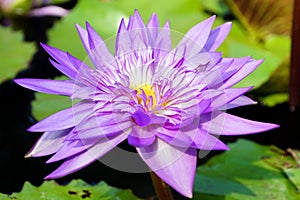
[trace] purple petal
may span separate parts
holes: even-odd
[[[116,51],[116,55],[121,56],[119,55],[123,56],[123,54],[130,52],[131,52],[131,43],[129,33],[127,29],[125,24],[124,19],[122,19],[119,28],[118,33],[116,39],[116,48],[115,46]]]
[[[65,141],[63,145],[61,147],[46,163],[50,163],[65,159],[73,156],[87,150],[92,146],[95,144],[93,143],[83,143],[82,141],[78,140],[74,141]],[[95,142],[96,144],[96,141]]]
[[[225,82],[222,86],[222,88],[228,88],[234,85],[239,82],[256,69],[263,61],[264,60],[254,60],[247,63],[242,67],[240,68],[238,72],[237,72]]]
[[[203,131],[198,128],[197,128],[199,124],[199,120],[194,120],[194,124],[190,124],[193,128],[189,127],[185,127],[181,128],[178,130],[171,130],[165,129],[164,128],[162,132],[156,134],[157,136],[169,144],[173,146],[185,148],[195,148],[205,150],[228,150],[228,148],[225,144],[215,137],[206,132]]]
[[[257,102],[253,100],[246,96],[241,96],[231,102],[223,106],[219,107],[219,110],[224,110],[233,108],[243,106],[257,104]]]
[[[127,135],[123,134],[121,134],[111,139],[107,138],[102,139],[95,145],[88,150],[80,154],[66,160],[62,165],[49,175],[44,179],[54,179],[62,177],[77,171],[81,169],[95,161],[112,149],[121,142],[127,138]]]
[[[215,19],[216,16],[213,16],[201,22],[190,29],[185,35],[183,39],[179,42],[178,47],[182,46],[186,46],[187,51],[185,56],[188,58],[200,52],[203,48],[208,38],[211,31],[211,28]]]
[[[223,91],[210,89],[209,89],[202,91],[198,98],[200,100],[195,105],[185,109],[187,110],[185,111],[189,111],[190,113],[194,113],[199,115],[200,114],[204,113],[209,107],[214,99],[221,95],[222,95]]]
[[[76,80],[77,74],[78,76],[78,71],[74,71],[74,69],[67,67],[64,65],[60,64],[56,62],[50,58],[49,60],[52,65],[61,72],[68,77],[74,80]]]
[[[42,120],[29,128],[28,130],[32,132],[36,132],[53,131],[65,129],[72,127],[73,127],[80,122],[93,111],[94,103],[92,102],[80,102],[80,103],[73,105],[73,107],[63,110],[52,115]]]
[[[112,62],[113,64],[115,59],[108,49],[106,45],[102,39],[97,33],[91,26],[89,23],[86,23],[86,26],[88,35],[90,52],[88,52],[91,59],[95,67],[98,69],[112,65]]]
[[[150,46],[153,46],[154,42],[156,39],[158,34],[159,26],[159,21],[157,15],[154,13],[153,13],[147,24],[147,28],[149,41]]]
[[[161,131],[155,134],[158,136],[158,137],[167,143],[173,146],[184,148],[189,148],[192,144],[193,141],[192,140],[187,134],[182,132],[178,130],[171,130],[163,128],[162,131]]]
[[[207,88],[211,89],[223,87],[225,81],[229,79],[235,72],[236,74],[236,70],[226,71],[226,69],[230,67],[232,65],[233,61],[233,59],[229,60],[227,61],[229,62],[221,62],[216,65],[218,66],[215,66],[215,69],[210,70],[206,72],[202,73],[199,74],[199,78],[203,78],[202,84],[207,84]]]
[[[216,112],[216,111],[211,114],[202,115],[200,120],[204,121],[200,124],[200,128],[212,134],[219,135],[239,135],[255,133],[263,132],[272,129],[279,127],[279,126],[275,124],[259,122],[246,119],[222,112]]]
[[[197,53],[189,58],[183,61],[185,62],[181,65],[185,65],[191,67],[191,69],[196,69],[198,73],[198,71],[202,71],[201,69],[197,69],[202,67],[203,66],[206,67],[206,65],[210,62],[211,58],[211,57],[210,53],[204,52],[200,53]]]
[[[90,50],[89,43],[89,39],[87,31],[78,24],[76,24],[76,28],[80,37],[81,40],[87,53],[88,53],[89,56],[91,52]]]
[[[196,149],[186,149],[175,147],[173,147],[159,139],[157,139],[156,142],[149,146],[140,148],[136,148],[139,154],[146,163],[159,177],[176,190],[183,195],[190,198],[192,197],[193,187],[196,165]]]
[[[160,124],[161,125],[166,124],[164,123],[168,120],[164,117],[155,115],[156,114],[151,114],[149,115],[151,119],[151,124]]]
[[[229,32],[231,28],[232,24],[231,22],[227,22],[216,28],[211,31],[204,47],[204,50],[208,52],[209,51],[214,51],[221,45],[228,35]]]
[[[148,39],[147,32],[145,25],[138,11],[136,10],[135,9],[132,26],[130,30],[131,30],[130,32],[132,41],[132,45],[134,49],[147,48],[147,47],[149,43]]]
[[[149,131],[145,128],[143,128],[133,127],[132,130],[128,136],[128,143],[133,146],[138,147],[144,147],[152,144],[155,140],[155,135],[154,135],[152,130]]]
[[[225,70],[228,71],[237,71],[242,68],[245,64],[252,61],[251,57],[249,56],[245,57],[239,58],[222,58],[221,62],[218,63],[218,65],[221,65],[223,63],[230,63],[233,65],[231,65]],[[214,66],[212,67],[216,67],[218,66]],[[211,67],[210,71],[212,69]]]
[[[209,52],[210,58],[210,62],[207,64],[203,66],[198,66],[197,71],[202,72],[208,70],[206,71],[212,70],[214,69],[216,65],[220,63],[222,60],[222,52]]]
[[[148,114],[143,111],[139,109],[131,115],[133,119],[136,124],[142,127],[145,126],[149,125],[151,123],[151,119]]]
[[[81,73],[77,75],[80,75],[81,74],[83,70],[91,72],[89,71],[92,71],[90,67],[86,64],[80,60],[73,56],[67,52],[66,54],[69,60],[73,65],[73,66]]]
[[[26,88],[40,92],[51,94],[55,94],[62,95],[71,96],[74,91],[74,88],[75,86],[73,82],[68,80],[57,80],[37,79],[31,79],[27,78],[29,79],[15,79],[14,81],[18,84]]]
[[[71,129],[67,129],[65,130],[53,131],[49,132],[45,132],[39,139],[35,144],[31,150],[27,153],[25,157],[37,157],[49,155],[55,153],[60,149],[63,144],[63,142],[68,133],[72,130]]]
[[[225,144],[217,138],[202,130],[197,128],[194,132],[194,130],[187,133],[192,139],[193,141],[193,145],[192,143],[191,147],[203,150],[229,150],[229,149],[226,144]]]
[[[210,105],[203,113],[211,112],[222,107],[222,108],[226,108],[226,105],[242,95],[247,92],[254,87],[249,87],[245,88],[231,88],[223,90],[221,94],[211,98],[211,103]],[[205,98],[209,100],[209,96]]]
[[[138,29],[143,30],[145,30],[145,25],[142,19],[140,14],[139,13],[137,9],[135,9],[134,14],[132,21],[132,24],[129,28],[128,26],[128,30]]]
[[[41,43],[41,45],[48,53],[50,55],[61,65],[57,65],[52,61],[51,63],[53,64],[54,63],[54,66],[63,73],[69,77],[75,80],[78,73],[78,69],[76,69],[72,62],[70,62],[66,52],[60,50],[56,48]]]
[[[67,140],[88,140],[86,141],[94,140],[98,140],[98,139],[112,135],[120,134],[127,131],[133,125],[132,121],[128,118],[121,116],[121,114],[111,114],[107,115],[97,116],[92,115],[83,120],[83,121],[76,126],[76,131],[79,133],[77,134],[68,135]]]
[[[134,16],[130,16],[128,22],[128,24],[126,28],[127,30],[131,30],[132,28]]]
[[[169,21],[167,21],[164,25],[159,32],[157,37],[155,41],[154,40],[153,51],[153,58],[157,61],[161,60],[159,59],[161,58],[168,54],[172,48],[172,44],[171,37]]]
[[[122,123],[126,122],[130,122],[132,125],[132,122],[129,117],[131,115],[124,113],[109,113],[105,114],[103,113],[99,114],[95,113],[91,115],[83,121],[77,126],[77,131],[79,131],[95,127],[101,127],[114,126],[121,129],[122,125]]]

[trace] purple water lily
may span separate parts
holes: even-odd
[[[215,16],[206,19],[189,30],[176,47],[172,49],[172,44],[169,23],[165,23],[161,28],[156,14],[152,15],[147,24],[143,22],[139,13],[135,11],[134,16],[130,17],[127,26],[122,19],[117,35],[114,55],[110,52],[101,38],[87,22],[85,29],[77,25],[79,35],[93,65],[93,68],[64,51],[42,44],[45,50],[52,56],[51,64],[71,79],[69,80],[19,79],[15,80],[21,86],[40,92],[52,94],[65,95],[77,101],[72,107],[61,111],[48,117],[32,126],[28,131],[44,133],[27,156],[42,156],[54,154],[48,162],[64,160],[61,166],[45,178],[50,179],[62,177],[83,168],[101,157],[127,138],[129,144],[135,147],[139,155],[149,167],[153,171],[168,184],[184,196],[192,197],[193,185],[196,167],[197,149],[204,150],[228,150],[227,146],[216,137],[223,135],[238,135],[262,132],[277,127],[277,125],[248,120],[225,113],[226,109],[256,103],[244,95],[252,87],[242,88],[231,88],[259,66],[263,60],[254,60],[250,57],[236,58],[222,58],[222,54],[216,51],[227,36],[231,27],[231,23],[226,23],[212,30]]]

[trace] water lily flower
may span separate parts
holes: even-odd
[[[221,135],[241,135],[262,132],[278,127],[274,124],[253,121],[226,113],[226,109],[256,103],[244,94],[253,87],[239,88],[232,87],[253,71],[261,64],[263,60],[255,60],[250,57],[236,58],[223,58],[221,53],[216,51],[227,36],[231,27],[231,22],[212,29],[215,16],[210,17],[191,28],[176,46],[172,49],[171,33],[168,20],[161,28],[157,15],[153,14],[146,25],[136,9],[134,15],[130,17],[127,24],[122,19],[116,38],[115,53],[111,53],[103,40],[96,32],[88,22],[85,29],[76,24],[79,35],[93,65],[89,66],[84,62],[59,49],[43,44],[44,49],[51,55],[52,65],[71,79],[69,80],[19,79],[15,82],[24,87],[40,92],[59,95],[65,95],[76,101],[72,107],[54,114],[42,120],[28,129],[32,132],[45,132],[27,155],[35,157],[53,154],[48,162],[65,161],[55,171],[45,178],[52,179],[62,177],[81,169],[98,159],[122,142],[127,139],[128,143],[136,148],[138,154],[154,173],[181,194],[187,197],[192,197],[197,157],[197,149],[204,150],[228,150],[227,146],[217,138]]]

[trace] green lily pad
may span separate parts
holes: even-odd
[[[280,158],[282,155],[282,151],[274,151],[274,147],[260,145],[244,139],[240,139],[235,143],[229,144],[230,150],[212,158],[205,164],[197,168],[197,173],[195,178],[194,193],[194,199],[208,197],[211,199],[223,199],[268,200],[297,199],[300,199],[300,195],[291,181],[281,169],[267,163],[265,159],[272,158]],[[293,174],[298,176],[298,172]]]
[[[16,73],[22,69],[26,68],[31,58],[31,57],[35,50],[35,47],[33,43],[26,43],[23,41],[23,37],[21,32],[17,31],[13,31],[12,29],[8,28],[0,27],[0,58],[1,62],[0,71],[0,83],[4,80],[9,78],[13,78],[16,74]]]
[[[80,200],[84,199],[95,200],[116,200],[114,199],[123,200],[139,200],[130,190],[123,190],[108,186],[105,182],[101,182],[96,185],[90,185],[81,180],[74,180],[67,185],[63,186],[58,184],[54,181],[45,181],[40,187],[36,187],[32,185],[28,182],[25,183],[21,192],[8,195],[0,194],[0,200],[11,199],[25,199],[23,200],[32,199],[63,200],[72,199],[76,199]]]
[[[268,157],[264,159],[264,161],[273,166],[278,168],[283,171],[283,172],[299,192],[300,192],[300,159],[299,161],[300,151],[298,150],[288,148],[287,151],[283,151],[279,152],[280,156],[275,157],[275,156]]]
[[[35,101],[32,102],[32,111],[35,118],[39,121],[57,112],[70,107],[72,106],[72,101],[68,98],[70,97],[56,95],[41,93],[36,93],[36,97]]]

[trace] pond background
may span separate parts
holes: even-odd
[[[64,108],[70,107],[72,103],[65,97],[36,93],[20,87],[15,84],[11,79],[20,77],[65,79],[48,61],[48,56],[41,48],[39,43],[43,42],[69,52],[76,57],[85,60],[86,54],[75,29],[76,22],[83,26],[87,20],[97,31],[109,43],[115,35],[121,18],[127,19],[129,15],[133,14],[134,9],[138,9],[144,20],[148,19],[153,12],[157,13],[162,25],[166,20],[170,20],[171,29],[183,34],[192,26],[214,14],[218,15],[214,27],[228,21],[232,21],[233,25],[228,37],[218,50],[223,52],[224,57],[236,57],[251,56],[255,59],[264,59],[263,64],[253,73],[236,86],[240,87],[254,85],[254,88],[246,94],[259,104],[227,111],[248,119],[279,124],[280,128],[264,133],[240,137],[221,137],[224,142],[229,143],[246,157],[252,152],[258,154],[257,158],[251,161],[260,163],[263,156],[268,156],[275,159],[267,160],[268,166],[261,163],[261,168],[271,167],[276,175],[268,176],[261,175],[256,181],[262,184],[266,179],[271,185],[273,179],[286,186],[280,190],[274,191],[263,185],[253,187],[254,182],[249,183],[236,178],[231,182],[227,182],[226,177],[216,180],[217,174],[207,168],[223,158],[216,156],[223,155],[220,151],[211,152],[204,158],[198,160],[200,180],[206,180],[199,183],[195,182],[195,199],[202,197],[217,199],[227,198],[232,199],[240,199],[236,194],[241,194],[250,199],[259,197],[268,191],[274,195],[271,199],[285,197],[300,198],[296,192],[300,184],[300,173],[298,173],[298,161],[293,154],[297,155],[300,148],[299,111],[296,105],[296,110],[291,111],[289,101],[289,86],[293,0],[252,0],[248,1],[236,0],[216,0],[212,1],[198,0],[167,0],[163,1],[155,0],[53,0],[46,4],[41,3],[31,8],[31,1],[26,1],[30,6],[19,5],[12,9],[1,13],[0,40],[0,174],[0,193],[4,194],[3,199],[12,197],[23,189],[25,182],[37,187],[41,186],[44,182],[43,178],[57,167],[61,163],[45,164],[48,157],[24,159],[24,156],[30,149],[41,134],[27,132],[26,129],[38,121]],[[90,185],[98,185],[103,181],[113,187],[121,189],[129,189],[139,198],[156,198],[149,174],[131,174],[117,171],[97,162],[82,170],[61,179],[55,181],[63,186],[71,181],[81,179]],[[36,8],[45,7],[54,5],[63,9],[69,13],[62,16],[45,15],[32,17],[25,14]],[[230,163],[239,169],[244,166],[243,159],[234,160]],[[284,151],[273,155],[269,150],[273,144]],[[285,169],[292,169],[293,179],[285,174]],[[233,184],[223,192],[219,190],[221,186]],[[249,180],[253,169],[249,169],[249,174],[242,179]],[[133,150],[125,143],[120,146],[125,149]],[[204,183],[211,184],[211,180],[218,185],[209,187]],[[174,191],[173,191],[177,199],[185,199]],[[235,158],[231,149],[228,160]],[[25,9],[23,13],[17,14],[20,7]],[[239,144],[249,149],[241,150]],[[285,150],[290,147],[293,153]],[[287,168],[285,162],[291,163]],[[219,166],[224,168],[226,173],[226,166]],[[281,161],[282,157],[288,160]],[[235,177],[234,173],[230,176]]]

